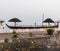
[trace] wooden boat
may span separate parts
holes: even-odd
[[[35,29],[46,28],[58,28],[58,25],[52,26],[10,26],[6,24],[7,27],[11,29]]]

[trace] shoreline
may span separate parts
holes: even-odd
[[[47,33],[46,29],[39,29],[41,30],[37,29],[35,30],[27,30],[29,31],[23,30],[15,30],[17,34],[29,34],[31,32],[33,34],[47,34]],[[1,30],[0,29],[0,34],[12,34],[13,30],[9,30],[11,31],[7,30],[9,31]],[[60,31],[59,29],[55,29],[54,32],[55,33],[59,31]]]
[[[15,32],[18,34],[29,34],[31,32],[33,34],[47,34],[47,32],[45,31],[31,31],[29,32]],[[0,34],[14,34],[11,32],[1,32]]]
[[[40,37],[41,37],[42,34],[44,38],[44,36],[47,37],[46,35],[48,35],[46,30],[40,30],[38,31],[33,31],[23,32],[17,32],[17,35],[21,38],[29,38],[30,37],[29,34],[31,32],[32,33],[32,37],[37,37],[35,38]],[[3,32],[1,33],[0,31],[0,38],[3,39],[8,38],[8,39],[13,37],[13,33],[11,32]],[[57,31],[59,30],[55,30],[53,34],[57,34],[58,32]]]

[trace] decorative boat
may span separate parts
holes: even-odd
[[[52,26],[10,26],[6,24],[7,27],[11,29],[35,29],[46,28],[58,28],[58,25]]]

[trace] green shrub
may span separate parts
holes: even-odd
[[[16,32],[17,31],[13,30],[13,34],[16,34]]]
[[[32,37],[32,32],[29,32],[29,36]]]
[[[13,30],[13,37],[16,38],[17,36],[16,32],[17,31]]]
[[[53,29],[47,29],[47,31],[48,35],[52,35],[54,31]]]

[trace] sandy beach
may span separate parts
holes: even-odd
[[[16,31],[17,35],[21,38],[29,38],[30,36],[29,37],[30,31],[32,33],[32,37],[42,37],[41,35],[43,35],[43,37],[46,35],[47,35],[47,33],[46,29],[39,29],[41,30],[37,30],[25,31],[27,30],[21,31],[23,30],[17,31],[19,30]],[[12,31],[5,31],[4,33],[4,30],[0,30],[1,31],[0,34],[0,38],[12,38],[13,36],[13,35]],[[57,30],[56,31],[55,29],[54,34],[57,34]]]

